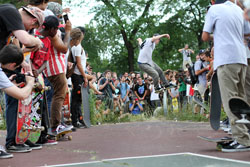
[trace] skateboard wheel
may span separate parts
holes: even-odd
[[[45,127],[43,125],[41,128],[41,131],[44,131],[45,129]]]
[[[22,131],[26,131],[27,128],[23,126],[22,125],[22,129],[21,127]]]
[[[31,126],[33,132],[34,131],[35,132],[36,131],[36,127],[35,126]]]
[[[72,136],[68,136],[68,140],[72,140]]]
[[[235,125],[236,124],[236,120],[234,119],[233,119],[229,122],[231,122],[231,125]]]

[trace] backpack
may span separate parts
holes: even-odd
[[[195,74],[195,62],[193,65],[188,67],[188,70],[189,72],[192,85],[198,84],[199,82],[198,75]],[[203,68],[203,63],[201,63],[201,68],[199,69],[203,69],[204,67]]]

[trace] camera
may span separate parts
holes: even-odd
[[[110,80],[109,78],[109,82],[112,82],[111,78]]]
[[[25,75],[23,74],[16,74],[16,75],[13,79],[14,82],[15,80],[17,84],[24,82],[26,82]]]

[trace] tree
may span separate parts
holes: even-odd
[[[136,58],[139,51],[136,39],[140,37],[143,39],[150,37],[157,32],[161,34],[168,33],[172,36],[170,41],[163,39],[162,41],[157,47],[153,54],[153,58],[161,67],[174,69],[178,69],[181,63],[181,59],[178,54],[177,50],[186,42],[195,47],[196,51],[204,45],[200,38],[202,31],[204,16],[206,12],[206,8],[209,2],[201,0],[169,0],[161,1],[147,0],[143,1],[131,0],[124,1],[114,0],[96,0],[97,5],[91,11],[96,14],[88,27],[95,27],[96,31],[93,38],[102,42],[99,42],[102,49],[97,52],[102,57],[107,54],[110,58],[110,65],[107,67],[118,72],[123,72],[128,70],[133,71],[139,67],[136,66]],[[66,2],[70,3],[74,6],[79,5],[84,6],[88,5],[86,1],[81,0],[76,3],[76,1],[66,0]]]

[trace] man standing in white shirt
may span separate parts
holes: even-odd
[[[222,4],[213,5],[209,10],[206,16],[202,37],[204,41],[214,40],[214,70],[217,70],[218,79],[220,87],[222,102],[226,113],[230,120],[234,119],[238,119],[231,111],[228,104],[229,100],[232,96],[238,96],[244,98],[246,97],[244,89],[245,80],[246,76],[247,62],[246,50],[244,44],[244,33],[249,32],[249,30],[246,30],[244,26],[243,10],[241,9],[242,5],[239,0],[229,0]],[[236,140],[231,143],[223,146],[222,151],[225,152],[231,152],[246,151],[250,150],[250,136],[247,128],[245,125],[235,124],[236,125],[231,124],[232,134]],[[213,33],[213,36],[210,34]],[[236,6],[235,1],[237,4]]]

